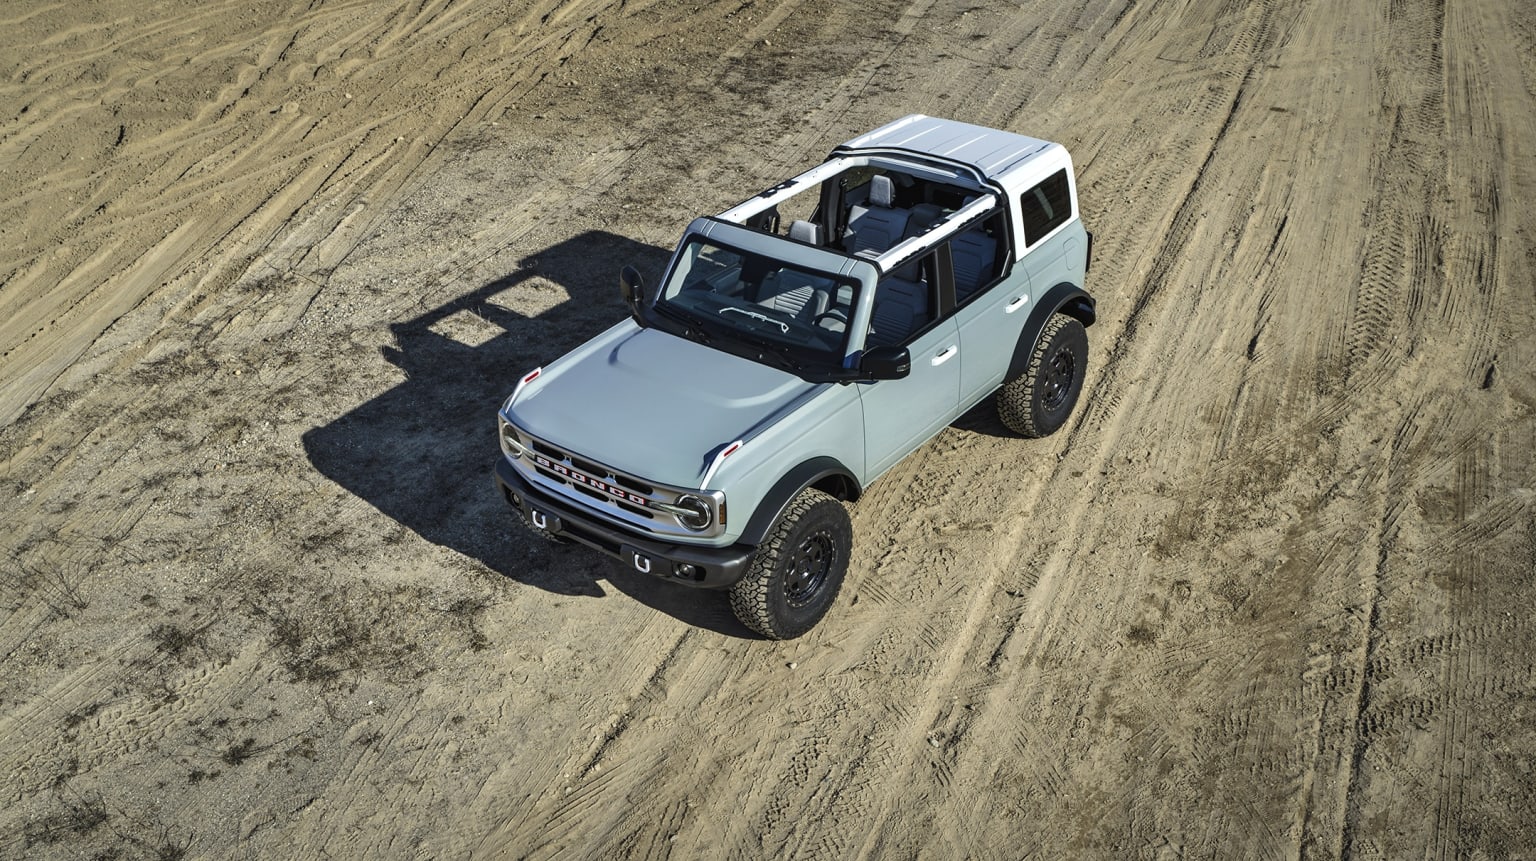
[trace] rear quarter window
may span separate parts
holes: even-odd
[[[1072,215],[1069,185],[1066,169],[1062,169],[1031,189],[1025,191],[1021,197],[1021,213],[1023,219],[1026,245],[1032,246],[1053,230],[1068,221]]]

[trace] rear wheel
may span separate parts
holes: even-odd
[[[791,502],[755,554],[743,579],[729,590],[732,609],[743,624],[770,639],[795,639],[808,631],[827,613],[839,592],[847,570],[852,541],[851,522],[842,503],[824,492],[808,488],[800,492]]]
[[[1055,314],[1046,322],[1025,372],[1003,384],[997,395],[998,412],[1003,423],[1013,431],[1027,437],[1044,437],[1058,430],[1070,415],[1080,394],[1087,365],[1088,344],[1086,330],[1080,321],[1062,314]]]

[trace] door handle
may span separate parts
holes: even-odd
[[[1026,293],[1010,301],[1005,307],[1005,313],[1012,313],[1025,305],[1030,300]]]
[[[950,345],[942,351],[931,358],[930,362],[932,366],[939,366],[951,358],[958,353],[958,348],[954,345]]]

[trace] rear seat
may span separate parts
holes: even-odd
[[[922,203],[914,206],[911,211],[911,216],[903,238],[910,238],[918,235],[942,222],[947,211],[938,204],[930,203]]]
[[[921,258],[916,258],[898,267],[878,282],[868,341],[870,345],[893,345],[906,340],[912,333],[926,324],[930,316],[928,297],[929,287],[923,277]],[[866,257],[895,246],[905,239],[918,235],[942,218],[943,209],[933,204],[920,204],[912,210],[885,210],[900,214],[898,218],[883,223],[894,233],[888,237],[882,237],[878,247],[856,243],[855,253],[863,249]],[[893,187],[888,177],[876,176],[871,182],[871,201],[888,200]]]
[[[882,279],[877,286],[868,341],[871,346],[898,344],[905,340],[913,332],[927,323],[929,317],[928,290],[926,283],[899,278],[893,275]]]
[[[990,280],[993,273],[996,253],[996,241],[988,236],[982,227],[976,226],[951,240],[951,252],[955,286],[955,303],[960,304]]]
[[[919,204],[909,211],[892,207],[895,187],[889,177],[881,175],[871,178],[868,206],[855,206],[850,210],[849,229],[845,245],[850,253],[873,257],[941,222],[946,211],[938,204]],[[923,279],[920,260],[915,259],[899,267],[878,283],[869,337],[870,345],[899,344],[928,322],[931,313],[928,298],[929,286]],[[963,302],[992,279],[997,245],[980,224],[950,240],[957,304]]]

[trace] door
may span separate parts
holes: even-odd
[[[967,405],[980,401],[1002,383],[1020,333],[1031,311],[1030,279],[1024,266],[1008,267],[1008,258],[1012,252],[1012,243],[1007,241],[1006,213],[999,212],[959,234],[949,242],[956,301],[959,307],[956,315],[964,357],[962,364],[961,401]]]
[[[1016,267],[1003,282],[993,285],[957,312],[960,343],[967,347],[961,371],[961,398],[967,403],[974,403],[988,395],[1002,383],[1024,324],[1032,312],[1030,282],[1024,266]]]
[[[859,383],[865,430],[865,482],[872,481],[955,418],[959,403],[961,370],[959,332],[954,318],[950,317],[912,339],[908,345],[911,362],[910,374],[902,379]]]

